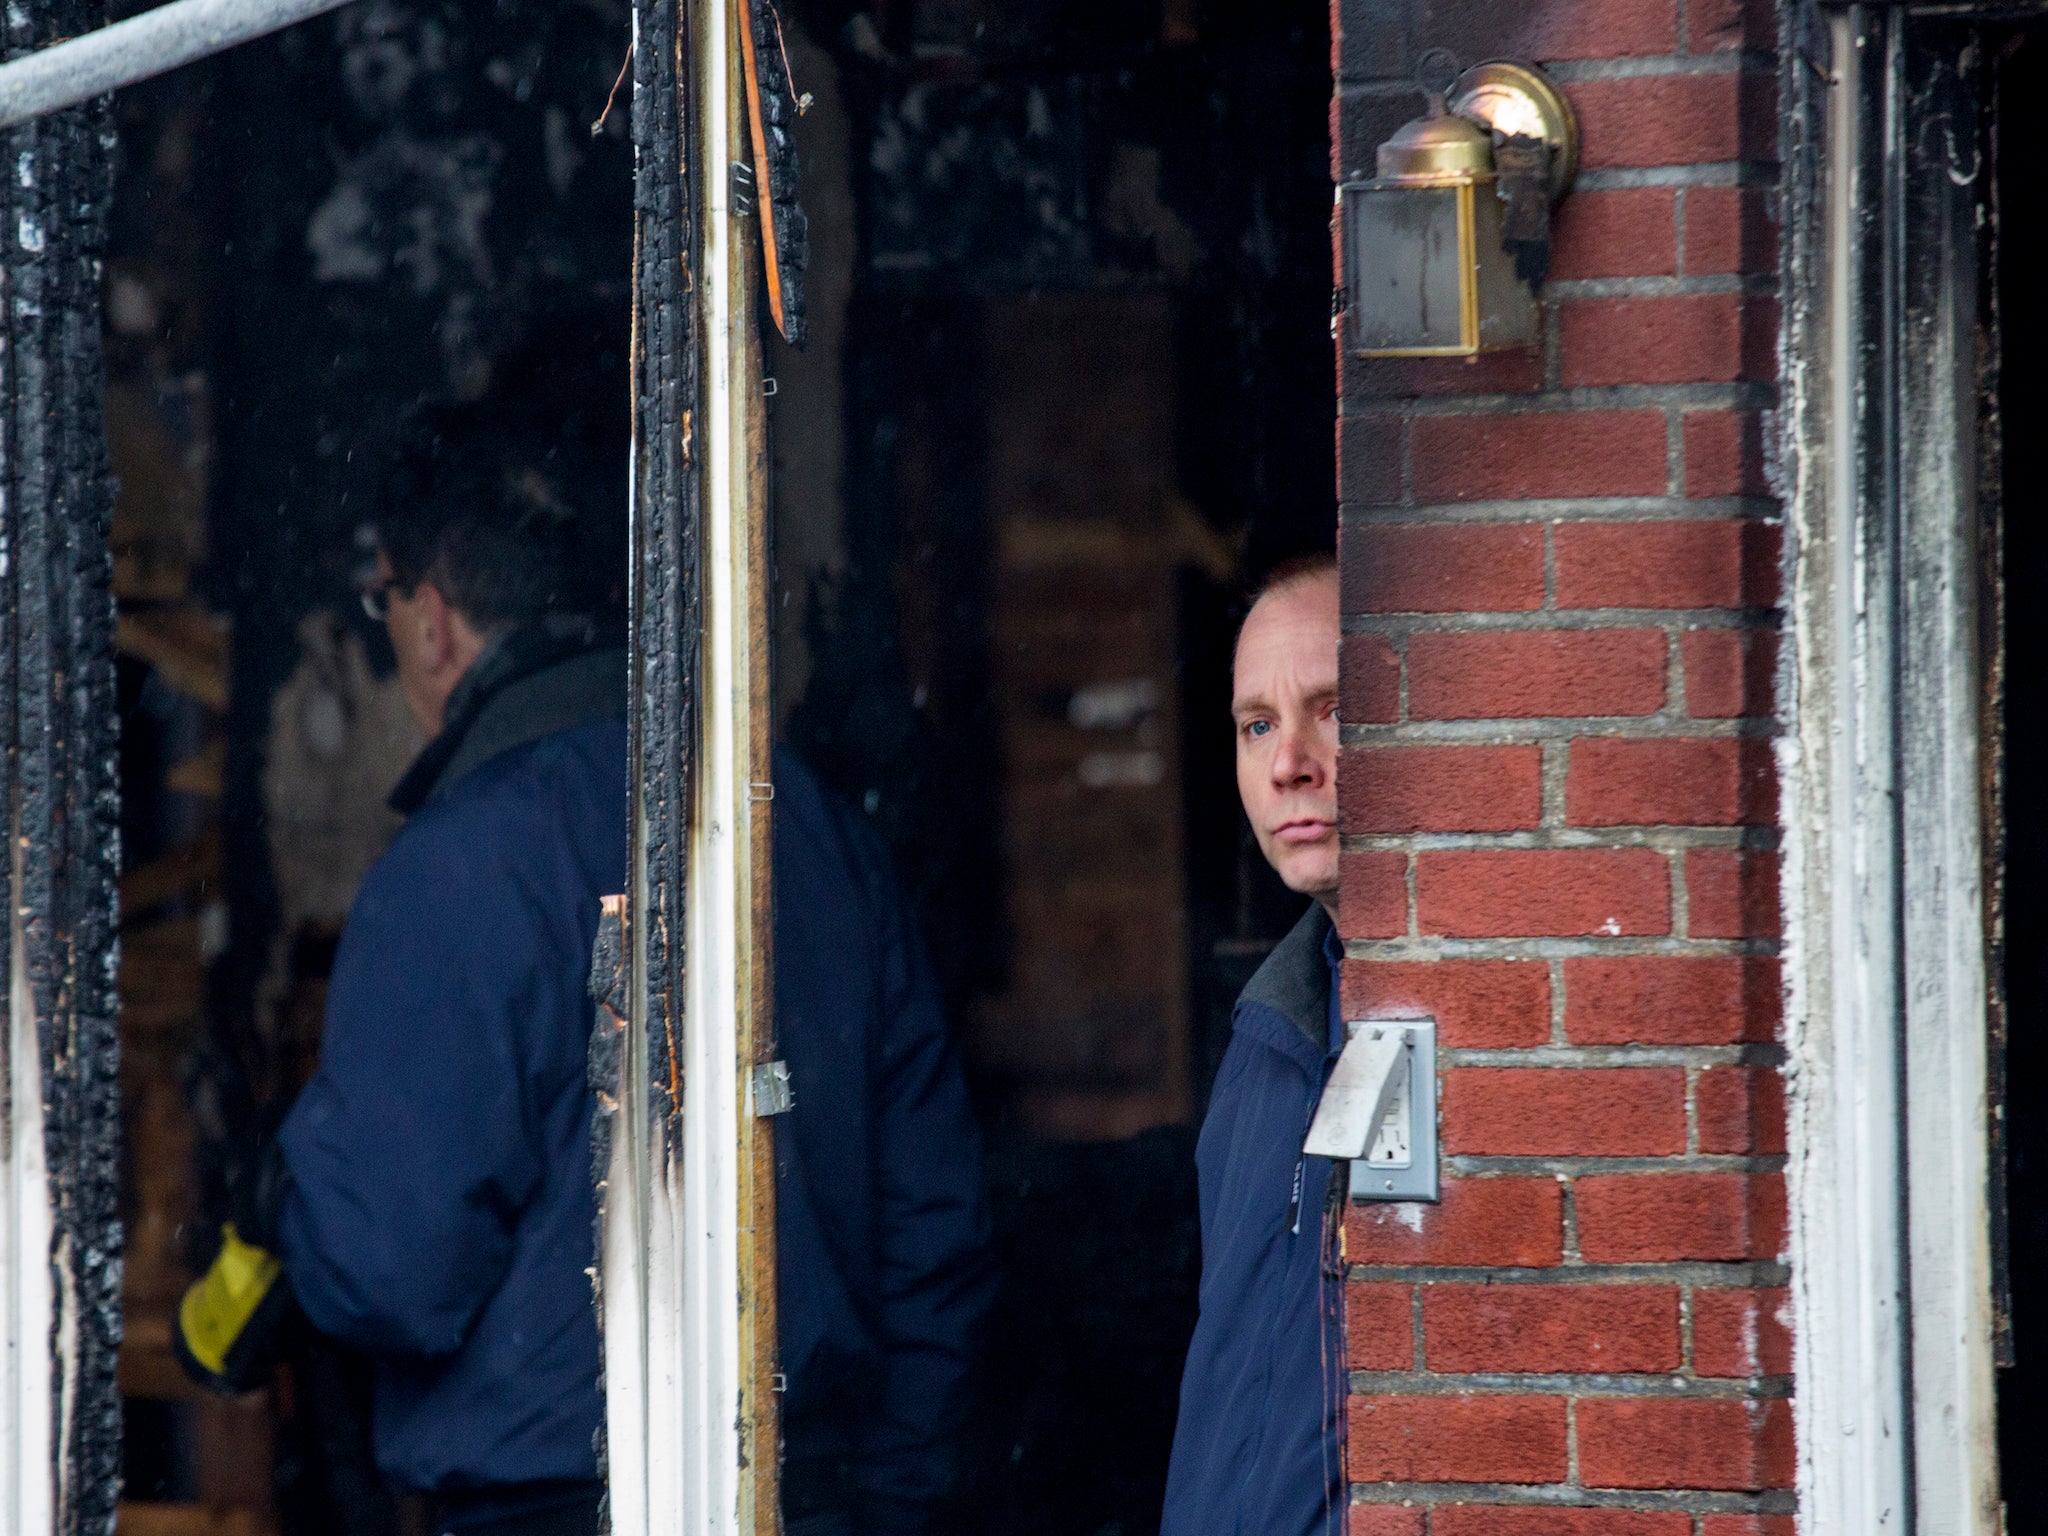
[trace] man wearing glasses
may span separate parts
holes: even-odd
[[[364,606],[389,632],[405,699],[430,740],[391,797],[408,821],[359,889],[334,962],[319,1067],[287,1119],[229,1241],[273,1261],[312,1326],[368,1354],[375,1372],[374,1439],[378,1467],[397,1488],[425,1495],[433,1530],[465,1536],[597,1536],[603,1490],[595,1446],[604,1416],[591,1282],[594,1216],[586,1060],[593,1010],[586,991],[601,897],[623,888],[628,860],[627,659],[616,622],[625,541],[590,488],[615,483],[615,460],[579,457],[540,422],[522,443],[499,413],[446,413],[415,441],[394,479]],[[796,1099],[776,1129],[787,1528],[833,1536],[928,1531],[947,1492],[975,1337],[992,1290],[979,1141],[923,951],[877,840],[792,758],[778,753],[773,825],[777,1028]],[[234,1340],[187,1327],[188,1357],[232,1386]]]

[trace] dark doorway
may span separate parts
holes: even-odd
[[[1331,545],[1335,524],[1329,317],[1329,9],[1322,3],[785,5],[813,247],[809,350],[766,343],[775,394],[779,727],[890,845],[926,931],[984,1131],[1002,1280],[955,1522],[961,1530],[1135,1536],[1156,1528],[1198,1273],[1193,1145],[1239,989],[1300,908],[1266,871],[1238,814],[1226,704],[1238,592],[1276,560]],[[329,17],[125,94],[106,288],[109,440],[122,488],[113,530],[121,624],[127,1508],[130,1536],[389,1536],[419,1514],[393,1502],[369,1464],[360,1369],[324,1350],[297,1354],[267,1392],[223,1403],[189,1389],[169,1353],[172,1311],[219,1229],[234,1142],[297,1091],[317,1055],[326,978],[353,885],[395,827],[382,798],[416,747],[379,633],[354,603],[359,543],[398,424],[417,403],[483,398],[536,355],[554,357],[549,388],[625,405],[633,187],[624,100],[605,111],[629,38],[626,0],[363,0]]]
[[[1986,841],[1996,857],[2003,832],[2003,866],[1990,887],[2003,898],[2003,933],[1992,913],[1992,942],[2002,948],[2003,999],[1994,1003],[1994,1092],[1994,1148],[2003,1138],[2003,1226],[1994,1226],[1994,1253],[2003,1279],[1998,1404],[2001,1476],[2011,1531],[2048,1527],[2048,1478],[2036,1449],[2048,1418],[2048,1028],[2048,808],[2040,789],[2048,780],[2048,624],[2035,597],[2048,577],[2048,530],[2040,515],[2041,487],[2048,482],[2048,299],[2039,278],[2048,245],[2048,175],[2028,128],[2029,106],[2048,85],[2048,31],[2037,25],[1986,39],[1996,89],[1993,274],[1999,366],[1987,444],[2003,461],[1990,464],[2004,569],[1987,571],[2003,626],[2003,699],[1992,696],[1989,724],[2003,736],[2002,823]]]
[[[359,4],[121,93],[104,297],[108,440],[119,488],[112,529],[121,719],[123,1173],[126,1469],[121,1529],[136,1536],[389,1536],[403,1515],[376,1474],[369,1446],[366,1372],[317,1340],[296,1344],[269,1390],[225,1400],[192,1385],[170,1352],[180,1293],[211,1258],[226,1211],[225,1172],[253,1126],[275,1118],[313,1070],[335,941],[357,882],[399,823],[382,802],[417,747],[381,629],[357,605],[361,541],[399,428],[414,407],[486,397],[539,348],[566,389],[615,413],[624,491],[633,172],[624,102],[604,116],[631,35],[628,1],[394,0]]]
[[[813,244],[809,349],[770,345],[777,548],[777,703],[786,738],[889,840],[930,942],[987,1140],[1002,1278],[960,1507],[962,1530],[1134,1535],[1156,1529],[1198,1272],[1193,1145],[1239,989],[1301,909],[1264,867],[1237,808],[1228,708],[1230,654],[1242,585],[1279,559],[1331,546],[1335,522],[1329,346],[1329,17],[1323,3],[1141,3],[1102,5],[909,4],[867,11],[820,3],[786,8],[792,75],[813,104],[795,129]]]

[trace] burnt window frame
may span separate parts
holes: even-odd
[[[1,870],[9,927],[5,952],[5,1179],[0,1181],[0,1274],[8,1331],[0,1440],[0,1521],[10,1529],[85,1536],[111,1529],[120,1480],[120,1412],[115,1377],[121,1331],[116,908],[118,849],[110,531],[112,488],[103,433],[99,290],[110,192],[110,116],[103,100],[10,131],[0,194],[0,589],[0,786],[6,808],[9,856]],[[9,7],[0,51],[11,58],[104,20],[93,0]]]
[[[617,1014],[598,1009],[593,1058],[601,1108],[597,1298],[604,1334],[613,1532],[778,1530],[772,1128],[751,1104],[752,1067],[770,1059],[769,732],[765,424],[756,302],[759,231],[733,169],[747,160],[739,25],[752,7],[725,0],[635,0],[632,129],[636,153],[630,583],[631,835]],[[0,1299],[8,1332],[0,1394],[0,1523],[10,1530],[96,1536],[112,1528],[120,1486],[120,1301],[116,726],[109,533],[113,494],[104,439],[100,285],[111,180],[112,118],[105,98],[6,131],[0,213],[0,773],[8,815],[5,1083],[0,1178]],[[0,58],[13,58],[105,24],[102,0],[8,7]]]

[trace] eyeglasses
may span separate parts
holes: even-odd
[[[399,584],[394,580],[387,579],[364,586],[359,593],[362,610],[373,623],[384,623],[388,618],[392,591]]]

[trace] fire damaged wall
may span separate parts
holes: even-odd
[[[215,340],[218,476],[212,506],[217,557],[205,578],[216,605],[237,611],[223,831],[230,868],[262,868],[260,771],[271,697],[294,662],[296,627],[307,612],[337,604],[350,624],[348,579],[395,431],[418,403],[486,397],[509,355],[523,355],[530,375],[543,357],[561,398],[602,397],[623,423],[628,392],[625,350],[632,266],[631,161],[625,92],[606,114],[631,38],[624,0],[569,5],[370,1],[221,60],[208,107],[207,146],[236,169],[222,215]],[[254,879],[229,893],[234,935],[220,975],[227,997],[244,998],[267,963],[271,893]]]
[[[232,1510],[261,1530],[313,1533],[383,1531],[393,1515],[370,1460],[348,1361],[299,1358],[290,1408],[195,1398],[169,1352],[170,1312],[217,1230],[229,1147],[263,1105],[289,1098],[315,1061],[328,964],[355,884],[397,824],[383,799],[418,745],[382,634],[355,602],[381,482],[395,438],[418,407],[536,391],[561,409],[604,416],[624,466],[633,253],[628,1],[363,0],[336,13],[119,94],[104,292],[107,436],[120,486],[113,510],[123,829],[122,1198],[131,1247],[120,1385],[129,1402],[128,1500]]]
[[[823,324],[837,439],[808,473],[830,505],[792,735],[893,840],[933,938],[999,1142],[993,1175],[1011,1274],[967,1498],[987,1527],[1143,1530],[1155,1521],[1195,1270],[1188,1144],[1238,984],[1288,918],[1237,830],[1223,717],[1233,590],[1243,576],[1329,537],[1327,34],[1320,7],[1146,5],[795,7],[837,76],[845,173],[837,344]],[[367,763],[404,756],[377,631],[355,611],[350,583],[392,435],[419,402],[485,398],[543,356],[552,389],[627,395],[623,324],[632,307],[634,189],[625,97],[605,111],[627,53],[624,0],[361,0],[337,14],[123,95],[105,291],[110,442],[123,480],[111,537],[123,628],[124,811],[141,905],[132,943],[177,990],[133,999],[155,1032],[129,1063],[194,1078],[201,1144],[298,1077],[341,888],[385,830]],[[642,407],[668,427],[642,464],[644,615],[662,708],[643,724],[639,764],[666,817],[682,802],[690,579],[679,400],[694,386],[679,254],[686,246],[676,183],[641,185]],[[279,1484],[227,1500],[295,1531],[330,1530],[344,1501],[304,1440],[279,1441]],[[1118,844],[1113,816],[1034,843],[1033,807],[1154,792],[1142,840]],[[135,1194],[151,1231],[204,1230],[212,1189],[176,1212]],[[1086,857],[1106,850],[1121,886],[1060,907]],[[678,123],[656,101],[636,125],[642,154],[673,155]],[[1105,1007],[1066,983],[1084,973],[1146,982]],[[175,1294],[175,1251],[156,1245],[152,1297]],[[999,900],[1005,870],[1038,902],[1021,922]],[[652,98],[672,87],[671,59],[633,64]],[[170,1146],[160,1095],[133,1128]],[[1174,859],[1133,874],[1153,846]]]
[[[55,1305],[45,1334],[9,1340],[11,1351],[48,1351],[50,1443],[65,1454],[23,1474],[55,1479],[53,1532],[97,1536],[110,1529],[118,1481],[119,1423],[113,1380],[120,1337],[121,1235],[116,1213],[115,860],[114,716],[107,532],[111,491],[102,432],[99,290],[110,189],[104,107],[93,105],[7,133],[0,210],[6,253],[0,267],[0,573],[5,752],[1,765],[13,857],[6,871],[9,1082],[35,1090],[14,1053],[34,1050],[40,1063],[41,1110],[9,1094],[6,1134],[12,1157],[24,1155],[16,1134],[41,1120],[51,1232],[47,1252],[9,1253],[18,1265],[46,1265]],[[98,23],[102,9],[90,3],[59,3],[7,10],[3,51],[14,55]]]
[[[125,468],[116,535],[126,590],[142,606],[195,605],[227,627],[220,783],[227,946],[213,972],[214,1005],[225,1017],[249,1016],[273,957],[278,907],[331,914],[338,898],[275,890],[266,820],[280,794],[263,779],[274,738],[273,698],[303,660],[317,671],[297,684],[317,716],[284,750],[335,759],[334,735],[390,712],[374,687],[336,688],[363,649],[375,674],[389,666],[381,635],[356,612],[351,588],[393,438],[418,405],[487,396],[515,354],[531,382],[543,357],[562,400],[627,414],[626,342],[632,255],[626,93],[606,112],[630,42],[626,5],[398,4],[372,0],[125,94],[108,294],[115,451]],[[367,791],[372,819],[356,840],[389,834]],[[374,754],[399,763],[404,741]],[[398,728],[374,725],[371,746]]]

